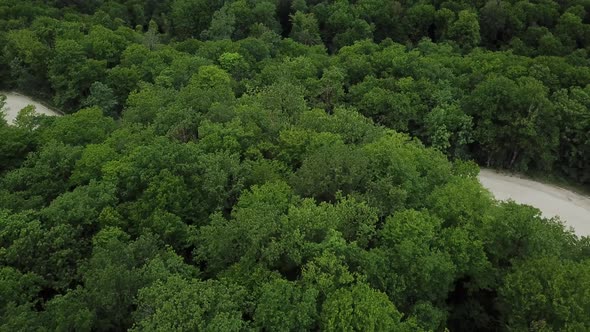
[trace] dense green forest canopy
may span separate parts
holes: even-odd
[[[586,186],[590,183],[590,1],[514,0],[467,1],[303,0],[0,0],[0,90],[17,90],[42,99],[70,115],[62,117],[37,116],[29,109],[21,112],[13,126],[0,119],[0,331],[444,331],[590,331],[590,239],[574,236],[559,220],[543,218],[535,208],[495,200],[477,181],[478,165],[559,174]]]

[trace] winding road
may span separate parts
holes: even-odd
[[[590,198],[559,187],[530,180],[520,177],[497,172],[492,170],[482,169],[479,176],[480,182],[499,200],[511,199],[518,203],[530,205],[539,208],[545,217],[559,216],[567,225],[572,227],[578,236],[590,236]],[[28,97],[15,92],[3,92],[7,97],[5,108],[7,122],[12,124],[20,110],[28,105],[34,105],[38,113],[50,115],[60,115],[59,113]]]
[[[516,176],[485,169],[481,169],[479,179],[483,186],[489,190],[499,200],[504,200],[511,199],[518,203],[534,206],[540,210],[545,217],[550,217],[559,216],[565,223],[573,228],[578,236],[590,236],[590,198],[563,188],[552,185],[542,183]]]
[[[35,106],[37,113],[49,115],[54,116],[60,115],[59,113],[38,102],[35,101],[29,97],[20,94],[16,92],[0,92],[7,97],[6,102],[4,109],[6,113],[5,120],[10,124],[14,123],[14,121],[20,110],[29,105]]]

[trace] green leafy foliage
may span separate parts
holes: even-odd
[[[495,200],[477,181],[478,165],[567,176],[582,185],[590,184],[590,26],[588,1],[399,1],[367,0],[265,1],[145,0],[64,1],[0,0],[0,90],[22,92],[48,102],[68,115],[57,117],[35,115],[33,106],[22,109],[12,124],[0,118],[0,331],[9,331],[485,331],[585,331],[590,329],[590,240],[576,236],[558,219],[545,219],[536,208]],[[9,100],[0,93],[0,115],[12,111]]]

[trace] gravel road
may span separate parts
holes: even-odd
[[[49,115],[61,115],[40,103],[35,101],[28,97],[15,92],[0,92],[0,94],[3,94],[7,96],[6,103],[4,109],[6,113],[6,121],[11,124],[17,116],[19,111],[23,108],[29,105],[34,105],[36,108],[36,112],[39,113]]]
[[[573,227],[577,235],[582,236],[590,236],[590,198],[563,188],[530,180],[520,177],[497,172],[492,170],[482,169],[479,176],[479,179],[483,186],[490,190],[498,200],[504,200],[511,199],[518,203],[530,205],[539,209],[545,217],[551,217],[558,216],[569,226]]]

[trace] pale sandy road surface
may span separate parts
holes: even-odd
[[[483,186],[489,190],[499,200],[504,200],[511,199],[518,203],[530,205],[540,209],[544,217],[550,217],[559,216],[564,221],[567,226],[571,226],[579,236],[590,236],[590,197],[585,196],[557,186],[542,183],[516,176],[485,169],[481,169],[479,179]]]
[[[4,108],[6,121],[10,124],[12,124],[17,115],[20,110],[29,105],[35,105],[37,113],[49,115],[60,115],[57,111],[52,110],[40,103],[35,101],[28,97],[15,92],[0,92],[0,94],[7,95],[6,104]]]
[[[518,203],[530,205],[539,209],[545,217],[559,216],[567,225],[573,227],[576,233],[581,236],[590,236],[590,198],[574,192],[552,185],[536,182],[531,180],[486,169],[482,169],[479,176],[480,181],[484,187],[491,191],[494,196],[499,200],[511,199]],[[38,113],[49,115],[61,115],[38,102],[28,97],[15,92],[0,92],[7,96],[5,110],[7,123],[12,123],[20,110],[28,105],[34,105]]]

